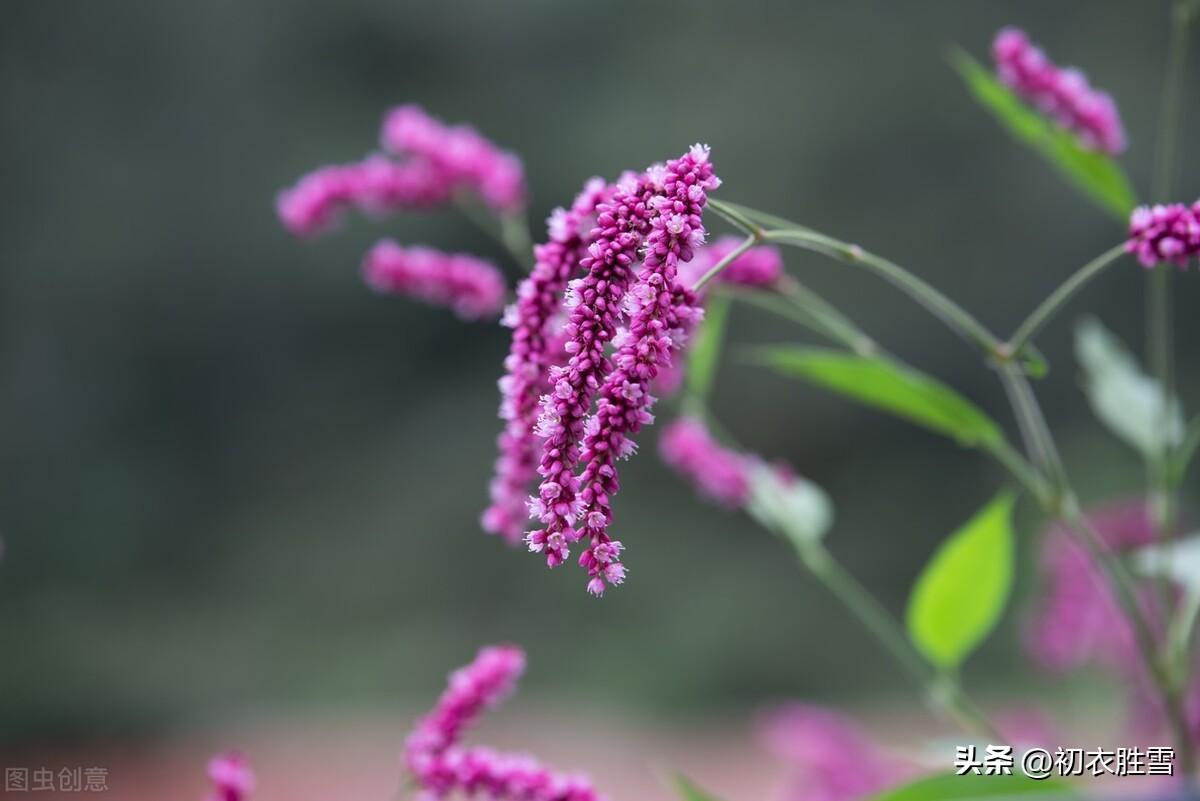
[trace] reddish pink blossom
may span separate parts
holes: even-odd
[[[323,167],[303,177],[291,188],[280,193],[276,206],[280,220],[290,232],[303,236],[317,234],[330,228],[344,210],[353,208],[361,212],[374,215],[403,210],[431,208],[448,201],[452,188],[429,164],[419,161],[397,163],[381,155],[373,155],[361,162]]]
[[[677,282],[678,263],[689,261],[705,236],[702,215],[708,192],[720,185],[710,165],[708,149],[698,145],[680,158],[652,168],[637,181],[625,181],[609,203],[601,204],[596,224],[600,232],[581,265],[589,274],[569,287],[568,364],[552,369],[553,391],[545,397],[538,429],[547,437],[539,471],[544,478],[530,510],[545,526],[527,536],[531,551],[545,552],[551,566],[566,560],[568,544],[586,535],[589,543],[579,562],[589,573],[588,591],[599,596],[609,584],[622,584],[626,570],[620,562],[621,543],[608,535],[612,497],[618,489],[616,461],[631,455],[636,445],[631,437],[652,420],[650,388],[660,369],[668,366],[702,313],[693,294]],[[599,397],[594,415],[583,424],[594,395]],[[615,349],[611,364],[603,350],[610,339]],[[619,322],[626,318],[629,324],[617,335]],[[573,528],[577,516],[584,522],[580,531]],[[584,465],[578,478],[574,472],[576,463]],[[643,254],[640,270],[635,263],[638,253]]]
[[[659,439],[660,454],[664,462],[693,483],[703,496],[727,507],[741,507],[748,501],[750,492],[749,472],[756,462],[753,458],[725,448],[715,441],[702,422],[693,418],[682,418],[673,422],[664,429]]]
[[[1073,68],[1059,68],[1038,48],[1031,43],[1026,33],[1016,28],[1008,27],[998,32],[993,44],[993,54],[999,78],[1032,105],[1075,134],[1083,146],[1115,155],[1126,148],[1126,137],[1115,103],[1107,93],[1092,88],[1083,72]]]
[[[1075,536],[1061,524],[1055,524],[1045,534],[1042,551],[1043,588],[1025,632],[1026,647],[1032,658],[1045,669],[1061,671],[1096,662],[1129,675],[1137,672],[1139,663],[1134,635],[1104,576]],[[1088,511],[1088,518],[1106,548],[1119,552],[1152,543],[1155,530],[1149,507],[1143,502],[1122,502]],[[1152,594],[1147,586],[1143,602],[1148,612],[1153,612]]]
[[[434,305],[449,307],[464,319],[481,319],[498,316],[503,307],[506,290],[503,274],[492,264],[467,254],[449,254],[423,247],[403,247],[390,240],[382,240],[368,252],[363,265],[364,280],[377,292],[410,296]]]
[[[789,766],[791,772],[780,801],[857,801],[902,782],[914,772],[911,767],[891,758],[854,722],[830,709],[793,702],[782,706],[762,717],[758,729],[759,739],[767,750]]]
[[[1125,248],[1127,252],[1134,253],[1142,265],[1148,269],[1168,260],[1183,269],[1192,257],[1200,255],[1200,199],[1190,207],[1179,203],[1166,205],[1140,206],[1133,211],[1130,218],[1129,235]]]
[[[214,787],[207,801],[246,801],[255,788],[255,777],[245,756],[235,751],[214,756],[208,764],[208,775]]]
[[[526,193],[523,167],[516,156],[499,148],[471,127],[464,125],[448,126],[427,114],[421,107],[409,104],[395,108],[386,115],[382,133],[383,146],[392,152],[423,161],[433,166],[448,186],[473,190],[494,209],[507,213],[518,212],[524,205]]]
[[[783,258],[781,252],[773,246],[757,246],[751,248],[730,262],[714,281],[726,284],[753,287],[772,287],[783,274]],[[742,244],[742,238],[735,236],[723,236],[708,245],[698,248],[692,261],[680,266],[679,281],[683,286],[692,287],[718,263]]]
[[[564,775],[542,765],[532,757],[499,753],[484,747],[463,747],[460,742],[465,731],[486,710],[494,706],[511,691],[524,668],[524,654],[514,646],[491,646],[481,650],[475,661],[451,674],[449,685],[432,712],[419,722],[405,744],[405,764],[421,790],[421,799],[441,799],[456,793],[469,797],[481,796],[496,801],[603,801],[586,777]]]
[[[500,416],[506,424],[498,439],[499,452],[490,489],[491,503],[481,519],[485,529],[515,543],[521,540],[529,517],[527,506],[530,485],[536,477],[540,440],[535,433],[541,396],[550,391],[548,376],[549,365],[563,362],[563,332],[562,295],[592,241],[597,206],[616,189],[597,177],[588,181],[570,209],[555,209],[548,221],[548,242],[535,248],[535,264],[529,276],[518,286],[516,303],[507,310],[506,321],[513,329],[512,342],[504,366],[506,371],[499,384],[501,393]]]

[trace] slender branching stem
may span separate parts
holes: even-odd
[[[1073,274],[1035,309],[1019,326],[1009,342],[1009,348],[1014,355],[1020,354],[1039,332],[1080,290],[1112,264],[1125,252],[1122,244],[1107,251],[1089,262]]]
[[[968,696],[955,676],[934,670],[913,648],[900,625],[879,601],[820,544],[811,544],[796,548],[800,561],[860,622],[881,644],[923,690],[932,706],[949,717],[970,734],[986,738],[995,743],[1003,743],[1004,739],[979,708]]]
[[[761,242],[760,233],[756,231],[748,235],[746,239],[709,269],[692,287],[694,291],[698,292],[714,279],[727,267],[734,261],[750,249]]]

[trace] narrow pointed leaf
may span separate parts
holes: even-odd
[[[1034,779],[1020,773],[1016,766],[1013,774],[981,775],[968,774],[964,775],[942,774],[924,777],[898,787],[886,790],[872,797],[867,801],[954,801],[992,797],[1017,797],[1029,794],[1052,794],[1067,799],[1076,799],[1080,794],[1070,785],[1058,779]]]
[[[681,774],[676,774],[673,778],[676,791],[681,801],[721,801],[717,797],[701,789],[687,778]]]
[[[1012,136],[1046,158],[1091,199],[1123,222],[1136,204],[1136,198],[1128,179],[1116,162],[1106,154],[1084,148],[1073,135],[1024,103],[1016,94],[965,52],[957,49],[952,55],[952,61],[974,98],[999,120]]]
[[[773,346],[754,350],[754,358],[782,374],[800,377],[873,407],[881,409],[955,439],[965,445],[988,445],[999,441],[1002,435],[999,426],[974,405],[945,385],[929,376],[880,357],[861,356],[827,349],[798,346]]]
[[[704,319],[693,337],[689,350],[687,369],[687,388],[690,395],[701,400],[707,399],[712,389],[722,348],[730,303],[729,297],[722,295],[714,295],[708,299],[705,309]]]
[[[1002,493],[942,544],[918,578],[910,597],[906,619],[910,640],[933,664],[944,670],[955,670],[992,630],[1003,612],[1011,590],[1014,552],[1011,518],[1015,499],[1011,493]]]

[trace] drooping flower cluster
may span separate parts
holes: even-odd
[[[607,585],[623,583],[626,568],[620,563],[621,543],[608,536],[612,497],[618,490],[616,460],[629,456],[636,447],[631,437],[652,420],[650,387],[661,369],[668,367],[702,314],[694,294],[678,282],[678,264],[689,261],[706,236],[701,217],[710,191],[720,184],[712,170],[707,148],[697,145],[682,157],[620,181],[611,196],[599,204],[593,238],[579,267],[586,273],[567,287],[566,363],[550,368],[551,391],[544,396],[536,433],[545,439],[538,471],[543,479],[529,509],[543,526],[526,537],[531,551],[544,553],[550,567],[566,561],[570,544],[586,537],[587,547],[579,561],[589,574],[588,591],[599,596]]]
[[[501,150],[468,125],[448,126],[430,116],[419,106],[409,104],[394,109],[385,116],[381,142],[389,151],[429,164],[444,183],[453,190],[464,188],[472,190],[492,208],[501,212],[516,212],[523,207],[526,197],[524,173],[521,162],[514,154]]]
[[[1126,243],[1126,251],[1135,254],[1139,262],[1148,269],[1164,262],[1171,262],[1183,269],[1191,258],[1200,255],[1200,199],[1190,206],[1180,203],[1137,207],[1130,216],[1129,238]]]
[[[363,272],[365,282],[378,292],[411,296],[433,304],[450,307],[463,319],[483,319],[499,315],[505,301],[506,285],[502,272],[492,264],[467,254],[450,254],[424,247],[402,247],[391,240],[383,240],[373,246],[364,259]]]
[[[693,418],[681,418],[668,425],[663,431],[659,440],[660,456],[666,464],[694,483],[700,493],[716,503],[729,507],[743,507],[750,499],[750,471],[757,462],[751,457],[725,448],[715,441],[703,423]]]
[[[999,78],[1028,102],[1053,119],[1064,128],[1074,133],[1084,147],[1116,155],[1126,148],[1126,137],[1115,102],[1110,95],[1091,87],[1085,75],[1076,68],[1060,68],[1050,61],[1041,49],[1032,44],[1025,32],[1008,26],[998,32],[992,50]]]
[[[235,751],[214,756],[208,764],[208,775],[214,787],[206,801],[246,801],[255,788],[255,777],[245,756]]]
[[[526,194],[524,175],[519,159],[497,147],[468,126],[447,126],[415,106],[406,104],[387,113],[381,138],[392,155],[372,154],[360,162],[323,167],[301,178],[294,186],[278,194],[276,211],[284,227],[296,235],[309,236],[328,230],[344,210],[353,209],[371,215],[439,207],[466,191],[480,198],[498,215],[517,218],[522,212]],[[494,266],[469,256],[439,253],[426,247],[405,249],[385,240],[368,253],[364,273],[369,284],[378,290],[408,295],[453,308],[461,317],[474,319],[497,315],[502,306],[506,283]]]
[[[599,178],[590,179],[569,209],[556,209],[548,220],[548,242],[535,248],[535,264],[530,274],[518,285],[516,301],[504,318],[513,330],[512,342],[505,363],[506,374],[499,382],[501,394],[500,415],[506,424],[498,439],[499,454],[490,488],[491,504],[481,518],[485,529],[514,543],[522,539],[529,516],[527,505],[530,486],[536,477],[540,441],[535,434],[540,398],[549,391],[549,365],[563,361],[563,294],[570,279],[574,276],[594,236],[596,207],[616,189]]]
[[[776,284],[783,274],[783,256],[777,248],[770,246],[757,246],[751,248],[726,265],[715,280],[724,284],[768,288]],[[708,245],[698,248],[693,260],[680,268],[680,284],[692,288],[707,272],[741,245],[742,240],[735,236],[722,236]]]
[[[400,160],[378,153],[356,163],[323,167],[301,178],[295,186],[280,193],[276,203],[280,219],[289,230],[298,235],[310,235],[326,231],[343,209],[353,208],[371,214],[416,209],[426,209],[448,202],[458,191],[471,191],[500,213],[518,214],[525,203],[526,190],[523,169],[517,156],[501,150],[468,125],[446,126],[417,106],[407,105],[392,109],[385,117],[381,137],[384,147]]]
[[[432,712],[420,720],[405,744],[405,765],[422,791],[421,799],[430,801],[459,793],[466,797],[480,796],[495,801],[603,801],[586,777],[563,775],[541,765],[533,757],[499,753],[485,747],[465,747],[460,744],[466,729],[513,690],[525,664],[524,653],[518,647],[502,645],[483,648],[472,663],[451,674],[448,686]]]
[[[903,782],[906,776],[914,772],[912,767],[891,758],[853,721],[829,709],[793,701],[764,715],[758,726],[759,739],[767,751],[788,765],[790,772],[779,798],[783,801],[856,801]]]

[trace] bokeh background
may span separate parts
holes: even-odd
[[[1118,100],[1133,144],[1122,161],[1143,193],[1149,180],[1168,14],[1167,2],[621,2],[212,2],[17,0],[6,4],[0,32],[0,137],[0,538],[0,742],[11,759],[63,748],[134,754],[172,742],[228,743],[230,732],[348,734],[359,720],[392,777],[394,746],[449,670],[486,641],[517,640],[528,648],[532,668],[515,708],[543,711],[572,741],[601,719],[620,733],[726,723],[730,748],[750,750],[748,719],[772,699],[796,697],[923,718],[903,679],[841,609],[797,570],[784,547],[741,517],[706,508],[656,461],[653,431],[627,469],[617,511],[631,581],[599,602],[585,595],[578,570],[551,571],[478,530],[498,430],[495,383],[507,342],[498,325],[461,323],[444,311],[370,293],[358,279],[359,256],[379,236],[505,258],[496,246],[452,213],[350,222],[311,244],[289,238],[274,220],[274,193],[311,167],[366,155],[387,107],[411,100],[450,121],[467,121],[526,160],[535,226],[592,174],[610,176],[709,142],[724,185],[720,194],[858,242],[915,269],[999,330],[1008,330],[1071,270],[1120,239],[1123,230],[1004,133],[968,97],[945,57],[955,43],[983,58],[996,28],[1019,23],[1060,62],[1080,65]],[[897,611],[931,548],[993,493],[1004,477],[980,456],[885,417],[740,364],[733,350],[723,362],[714,407],[740,439],[825,485],[838,505],[831,547]],[[1142,467],[1091,418],[1071,358],[1071,317],[1088,307],[1136,348],[1142,346],[1142,272],[1130,261],[1093,286],[1039,341],[1054,369],[1039,389],[1087,498],[1136,494]],[[1005,421],[997,383],[969,350],[886,286],[819,257],[789,252],[789,269],[844,307],[886,346],[953,384]],[[990,699],[1050,697],[1085,711],[1111,702],[1085,678],[1052,681],[1029,670],[1018,650],[1019,603],[965,677]],[[1191,309],[1200,287],[1177,281],[1182,394],[1200,405],[1200,372],[1188,346],[1200,331]],[[731,332],[738,343],[797,340],[803,333],[738,307]],[[1177,184],[1190,200],[1200,185],[1200,163],[1186,135]],[[1038,518],[1025,507],[1021,559],[1031,561]],[[1190,84],[1188,121],[1196,121],[1197,82]]]

